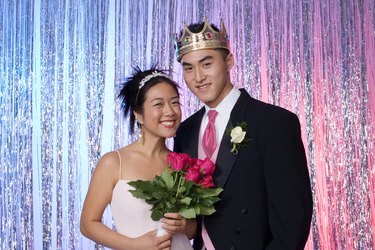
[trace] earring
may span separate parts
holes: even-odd
[[[142,145],[144,141],[143,136],[143,132],[142,125],[138,123],[139,124],[138,129],[139,129],[138,138],[138,142],[142,143]]]
[[[141,142],[142,142],[142,131],[143,133],[142,128],[140,128],[138,136],[138,141]]]

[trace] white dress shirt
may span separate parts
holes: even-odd
[[[216,138],[217,146],[211,158],[212,162],[216,162],[217,156],[221,141],[225,132],[226,127],[230,117],[230,114],[241,93],[234,85],[231,91],[219,104],[215,109],[218,113],[218,114],[215,120]],[[203,160],[206,156],[202,144],[203,135],[206,127],[208,123],[208,117],[207,112],[211,109],[205,104],[205,113],[203,116],[201,123],[199,135],[198,152],[198,157]]]

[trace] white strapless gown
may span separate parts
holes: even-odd
[[[112,214],[117,232],[129,237],[134,238],[138,237],[157,228],[158,222],[151,220],[151,205],[146,203],[143,199],[137,199],[128,191],[134,189],[124,180],[120,179],[113,190],[111,205]],[[172,239],[172,250],[189,250],[193,249],[185,234],[175,234]]]

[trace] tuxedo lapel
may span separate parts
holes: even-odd
[[[220,146],[216,162],[216,168],[214,178],[214,184],[220,187],[224,187],[227,179],[236,161],[237,155],[231,152],[232,146],[230,135],[224,133]],[[250,97],[244,89],[239,89],[241,90],[241,94],[231,112],[230,118],[226,127],[226,131],[236,126],[241,122],[245,121],[245,110],[247,109],[248,101]]]
[[[192,157],[197,158],[198,156],[198,150],[199,134],[201,122],[203,116],[205,112],[205,108],[201,108],[198,112],[194,114],[194,117],[188,122],[190,122],[189,126],[186,127],[190,130],[188,130],[182,144],[183,146],[183,152],[184,152]]]
[[[214,177],[215,177],[214,181],[215,185],[220,187],[224,187],[226,181],[234,164],[236,159],[236,155],[230,152],[231,148],[230,136],[229,136],[225,133],[224,133],[220,146],[218,153],[218,155],[216,161],[216,168]],[[232,127],[232,123],[230,119],[227,125],[226,130],[231,127]]]

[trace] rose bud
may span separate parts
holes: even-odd
[[[214,186],[214,185],[213,181],[212,176],[208,175],[206,176],[204,176],[202,180],[199,183],[201,187],[205,188],[209,188]]]
[[[182,153],[178,153],[172,152],[168,154],[167,159],[168,164],[175,170],[181,171],[186,169],[187,168],[191,165],[192,161],[191,157],[189,155]]]
[[[200,179],[200,170],[199,168],[194,166],[195,167],[188,168],[186,174],[185,179],[188,181],[193,181],[196,185]]]
[[[210,159],[206,157],[202,162],[202,164],[200,166],[201,169],[204,174],[204,175],[208,175],[212,176],[215,170],[215,165]]]

